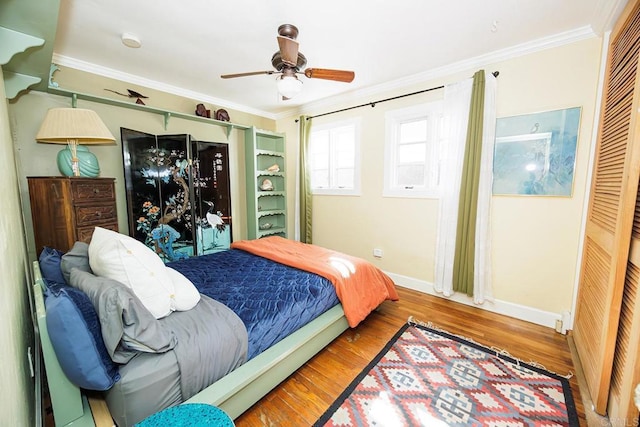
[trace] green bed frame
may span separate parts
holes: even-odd
[[[341,305],[334,307],[317,318],[189,399],[184,403],[207,403],[218,407],[235,419],[264,396],[349,327]],[[34,260],[33,267],[34,286],[33,286],[38,334],[41,344],[43,357],[56,426],[95,426],[87,398],[78,387],[71,383],[63,372],[57,359],[48,334],[43,294],[44,284],[38,262]]]

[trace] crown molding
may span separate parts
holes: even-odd
[[[288,110],[277,115],[277,119],[312,113],[322,109],[330,109],[356,99],[360,99],[403,88],[417,84],[442,78],[457,73],[471,70],[514,58],[596,37],[598,36],[589,25],[577,29],[538,39],[512,47],[496,51],[412,75],[399,79],[342,94],[306,104],[298,108]]]
[[[207,95],[137,76],[54,53],[52,61],[57,64],[90,73],[188,98],[263,117],[273,120],[277,120],[299,115],[306,114],[323,109],[330,109],[354,100],[373,96],[470,70],[517,57],[573,43],[598,36],[597,32],[590,26],[585,26],[577,29],[538,39],[512,47],[496,51],[391,81],[329,97],[278,113],[268,112]],[[626,4],[626,0],[616,0],[615,5],[611,5],[611,1],[601,0],[599,11],[600,16],[607,15],[602,22],[610,22]]]
[[[603,36],[604,33],[610,31],[613,27],[618,18],[626,6],[629,0],[600,0],[596,7],[591,21],[593,30],[598,36]]]
[[[101,66],[54,53],[52,60],[53,63],[78,70],[113,79],[141,86],[179,96],[215,105],[223,106],[226,108],[247,113],[274,120],[276,119],[276,115],[272,113],[252,108],[245,105],[238,104],[197,92],[174,86],[164,83]]]

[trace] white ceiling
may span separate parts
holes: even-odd
[[[54,63],[114,78],[131,83],[193,98],[215,108],[224,107],[276,117],[327,97],[348,92],[368,91],[479,57],[514,51],[527,46],[542,46],[601,33],[606,30],[627,0],[327,0],[312,2],[301,0],[230,0],[226,2],[211,0],[62,0],[54,49]],[[298,27],[300,51],[308,58],[307,67],[354,70],[356,76],[352,84],[300,77],[304,84],[302,93],[292,100],[282,101],[277,94],[274,75],[263,75],[223,80],[221,74],[271,70],[271,57],[278,48],[276,38],[278,26],[285,22]],[[122,32],[133,33],[141,39],[142,47],[135,49],[125,47],[121,42]],[[125,86],[111,89],[127,91]]]

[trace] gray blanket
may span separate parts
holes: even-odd
[[[180,370],[180,379],[183,401],[189,398],[247,361],[248,340],[246,328],[238,316],[223,304],[202,294],[201,300],[194,309],[182,312],[176,312],[159,320],[165,328],[172,331],[178,340],[174,349]]]
[[[187,399],[247,361],[248,337],[244,324],[236,314],[223,304],[204,295],[195,307],[189,311],[176,312],[158,320],[153,317],[129,288],[113,280],[97,276],[77,268],[72,268],[70,274],[71,285],[87,293],[99,316],[103,339],[108,353],[116,363],[125,364],[140,353],[164,353],[173,349],[179,366],[182,401]]]

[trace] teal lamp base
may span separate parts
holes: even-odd
[[[85,147],[81,145],[77,145],[76,148],[77,152],[79,175],[74,174],[71,150],[67,147],[60,151],[57,156],[57,163],[59,170],[63,175],[68,176],[97,177],[100,171],[99,164],[96,156]]]

